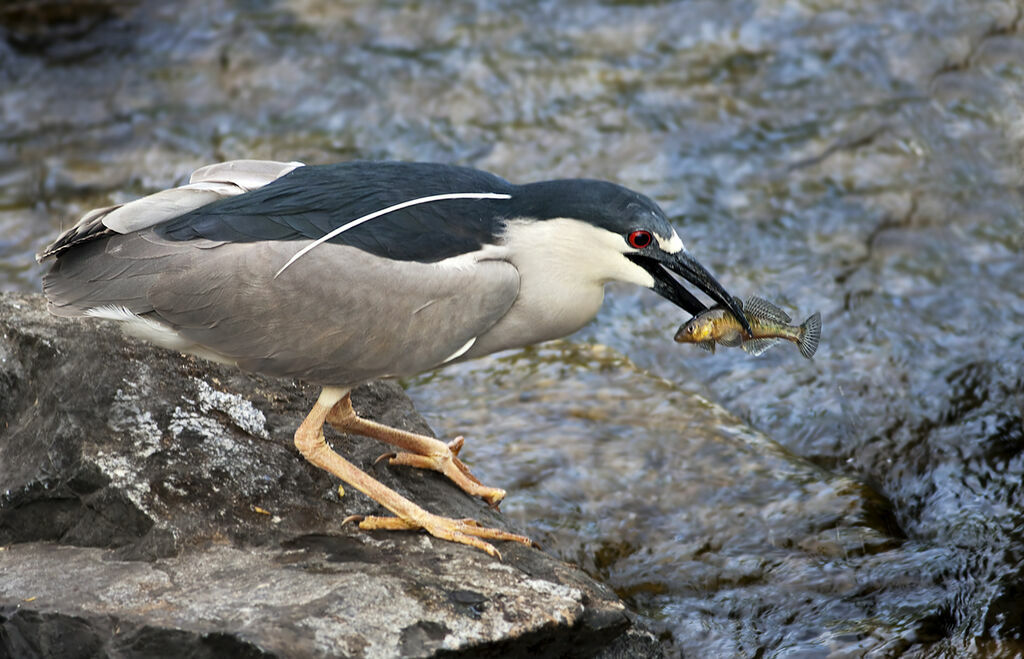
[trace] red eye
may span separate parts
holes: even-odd
[[[642,249],[651,244],[652,236],[650,232],[643,230],[635,230],[628,235],[628,243],[633,247],[637,249]]]

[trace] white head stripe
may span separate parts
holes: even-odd
[[[684,245],[676,232],[673,232],[671,238],[666,239],[656,233],[654,234],[662,250],[668,253],[672,254],[680,252],[684,250]]]
[[[275,274],[275,279],[288,267],[302,256],[320,244],[327,241],[349,229],[392,212],[412,206],[439,201],[461,199],[510,199],[512,195],[497,193],[448,193],[417,198],[390,206],[355,219],[331,231],[300,250],[280,269]]]

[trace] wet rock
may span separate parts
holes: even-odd
[[[58,59],[91,55],[104,46],[103,42],[118,32],[125,32],[124,16],[137,4],[136,0],[12,0],[0,6],[0,38],[22,52],[46,55]],[[102,28],[107,28],[106,34],[97,34]]]
[[[109,324],[52,318],[39,295],[3,295],[0,304],[0,656],[151,656],[155,651],[190,656],[431,656],[441,654],[658,656],[662,652],[655,638],[633,626],[617,596],[579,571],[537,550],[501,543],[504,561],[420,533],[366,532],[339,523],[347,514],[384,512],[351,487],[339,498],[336,480],[302,460],[292,445],[292,432],[317,395],[314,387],[253,377],[126,339]],[[432,472],[370,465],[384,449],[374,441],[328,432],[328,440],[342,453],[392,487],[435,512],[507,528],[507,521]],[[364,416],[412,430],[430,431],[396,384],[374,383],[353,392],[354,406]]]

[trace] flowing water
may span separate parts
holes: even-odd
[[[483,481],[511,491],[502,509],[547,548],[611,584],[664,639],[688,656],[1010,656],[1024,654],[1024,108],[1024,9],[1015,2],[976,0],[694,0],[675,2],[543,2],[365,3],[318,0],[18,2],[0,10],[0,289],[37,291],[41,272],[31,254],[84,210],[166,187],[207,162],[248,157],[327,162],[357,157],[431,160],[473,165],[518,181],[577,176],[613,179],[656,198],[674,220],[687,246],[734,293],[763,295],[801,319],[819,309],[824,319],[822,346],[810,362],[787,343],[756,359],[728,348],[711,355],[670,340],[685,315],[650,292],[612,285],[598,320],[568,340],[461,365],[408,382],[410,393],[440,435],[467,434],[465,455]]]

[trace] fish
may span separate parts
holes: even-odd
[[[681,343],[692,343],[703,349],[714,353],[716,345],[731,347],[739,346],[750,355],[758,356],[784,339],[797,345],[802,356],[811,360],[818,347],[821,329],[821,315],[816,311],[799,326],[793,325],[789,315],[772,303],[757,296],[751,296],[745,304],[736,298],[737,304],[742,310],[752,330],[752,334],[747,334],[736,317],[724,307],[715,306],[695,316],[681,326],[675,334],[674,341]]]

